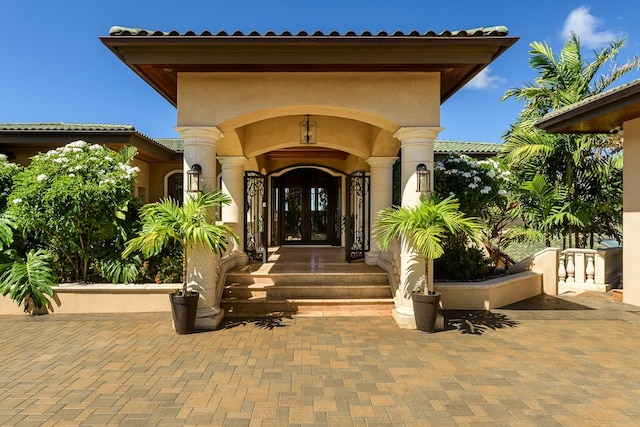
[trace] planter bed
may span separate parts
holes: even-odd
[[[542,294],[542,274],[531,272],[524,272],[500,277],[478,282],[435,282],[434,290],[441,293],[441,309],[446,310],[489,310],[502,307],[538,295]]]

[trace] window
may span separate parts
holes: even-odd
[[[183,171],[175,172],[177,171],[173,171],[166,175],[165,180],[165,196],[170,197],[176,200],[181,204],[183,200]]]

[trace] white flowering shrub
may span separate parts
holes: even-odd
[[[16,220],[19,228],[27,238],[35,240],[38,245],[48,248],[60,265],[64,280],[86,281],[89,268],[99,252],[117,231],[117,223],[124,215],[133,196],[133,188],[139,169],[128,164],[133,156],[129,150],[121,150],[126,156],[97,144],[91,145],[83,141],[75,141],[63,147],[34,156],[30,165],[15,176],[13,190],[9,196],[8,210]]]
[[[511,185],[511,173],[497,161],[493,159],[477,160],[466,155],[455,153],[449,153],[446,158],[435,164],[435,192],[442,197],[453,195],[459,200],[462,211],[471,216],[486,217],[488,206],[506,206],[509,200]]]
[[[7,205],[8,197],[12,190],[14,177],[19,172],[21,168],[8,160],[6,155],[0,153],[0,212],[4,211]]]
[[[488,274],[485,264],[495,267],[500,263],[503,251],[509,243],[505,231],[512,221],[511,212],[515,206],[511,196],[512,180],[511,173],[495,159],[478,160],[463,154],[449,153],[443,160],[435,164],[435,192],[441,197],[455,196],[460,201],[460,209],[468,216],[481,218],[485,224],[484,236],[485,250],[491,258],[484,262],[482,252],[474,248],[469,248],[465,240],[449,239],[445,244],[448,256],[443,257],[435,266],[435,272],[445,279],[464,280],[477,279]]]

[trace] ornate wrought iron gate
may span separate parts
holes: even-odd
[[[267,235],[267,202],[266,195],[267,183],[266,176],[256,171],[246,171],[244,177],[245,198],[244,209],[244,216],[245,220],[244,231],[244,250],[250,260],[260,260],[267,263],[268,252]]]
[[[346,226],[345,230],[346,238],[346,261],[349,262],[364,258],[366,252],[370,250],[370,178],[366,175],[364,171],[357,171],[347,175],[346,191]]]

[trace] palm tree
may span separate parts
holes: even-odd
[[[580,245],[580,234],[590,233],[585,227],[596,217],[615,222],[616,215],[603,215],[597,210],[601,207],[606,208],[611,206],[603,197],[604,192],[600,184],[607,182],[602,176],[608,169],[609,158],[619,152],[622,147],[611,135],[551,135],[535,127],[536,122],[546,114],[603,92],[620,77],[640,66],[640,59],[636,56],[620,67],[614,62],[624,43],[625,39],[618,39],[594,54],[595,58],[589,63],[582,54],[579,38],[573,33],[556,59],[551,48],[545,43],[535,42],[530,45],[530,66],[539,73],[534,82],[507,91],[502,99],[514,98],[525,103],[524,108],[515,122],[505,134],[505,141],[502,154],[522,181],[532,181],[536,174],[542,173],[549,184],[565,190],[564,209],[573,217],[591,217],[581,227],[568,220],[561,224],[564,233],[575,240],[576,245]],[[601,74],[601,68],[606,64],[614,64],[608,74]],[[616,229],[618,224],[606,224],[605,229]]]
[[[514,228],[514,235],[521,237],[525,240],[539,240],[541,236],[547,246],[551,246],[551,238],[561,234],[563,224],[568,223],[582,227],[584,219],[573,215],[565,203],[566,191],[549,183],[543,175],[537,174],[533,179],[522,184],[519,189],[520,193],[520,201],[514,212],[514,216],[523,220],[525,225],[523,229]]]
[[[479,219],[474,217],[466,217],[459,209],[459,202],[452,196],[440,201],[434,194],[431,198],[421,197],[420,203],[413,207],[390,207],[379,212],[373,233],[381,249],[387,251],[392,240],[398,238],[410,244],[419,254],[425,258],[425,280],[422,288],[417,288],[415,292],[433,292],[432,286],[429,282],[428,266],[429,260],[438,258],[444,253],[443,242],[447,235],[465,234],[475,244],[481,245],[483,227]]]
[[[128,241],[122,256],[127,257],[136,251],[140,251],[145,257],[156,255],[161,252],[164,247],[173,243],[181,244],[183,251],[183,295],[188,294],[187,285],[187,248],[200,243],[215,253],[222,255],[226,250],[230,237],[236,241],[238,237],[229,226],[222,224],[217,224],[212,214],[213,209],[231,202],[231,198],[220,190],[213,193],[200,193],[196,198],[189,198],[181,207],[175,199],[169,198],[143,206],[140,211],[142,229],[138,236]]]

